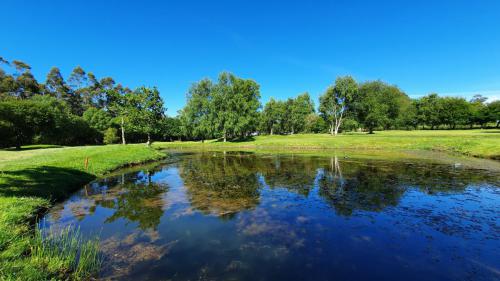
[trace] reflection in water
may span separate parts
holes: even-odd
[[[67,201],[56,206],[45,219],[45,226],[78,225],[83,233],[101,232],[101,248],[107,260],[101,274],[101,279],[148,280],[371,280],[375,279],[394,280],[494,280],[500,278],[499,268],[500,224],[498,214],[500,195],[497,173],[419,162],[397,163],[329,157],[315,157],[212,152],[179,155],[174,163],[113,176],[86,186]]]
[[[330,166],[323,168],[318,181],[321,196],[334,207],[339,214],[346,215],[350,215],[356,210],[379,211],[383,210],[386,206],[395,206],[404,192],[404,184],[397,180],[397,177],[394,171],[388,171],[376,166],[360,167],[361,166],[347,165],[351,169],[346,169],[346,173],[342,176],[342,171],[337,157],[331,157]]]
[[[184,182],[192,206],[206,214],[214,214],[223,217],[230,218],[235,213],[242,210],[251,209],[259,204],[259,184],[255,165],[255,157],[245,156],[246,155],[228,157],[226,154],[220,155],[202,154],[198,154],[181,161],[180,165],[180,175]]]

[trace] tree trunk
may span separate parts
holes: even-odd
[[[333,135],[334,135],[334,126],[333,121],[330,126],[330,134]]]
[[[273,135],[273,127],[271,127],[270,134],[271,135]]]
[[[227,133],[224,129],[223,138],[223,142],[226,142],[227,140]]]
[[[151,138],[150,133],[147,133],[147,145],[150,146],[151,146]]]
[[[124,119],[125,118],[121,117],[121,132],[122,144],[124,145],[126,144],[125,135],[124,123]]]
[[[373,129],[371,126],[369,129],[369,134],[373,134]]]

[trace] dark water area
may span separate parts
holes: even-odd
[[[156,166],[146,166],[91,183],[51,210],[42,223],[43,227],[77,226],[83,234],[99,234],[104,262],[99,278],[120,280],[500,280],[500,176],[499,172],[464,168],[460,166],[424,163],[413,160],[392,162],[376,160],[288,155],[267,155],[248,153],[205,152],[177,154],[170,163]]]

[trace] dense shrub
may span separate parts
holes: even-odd
[[[106,144],[113,144],[119,142],[118,131],[116,128],[110,127],[104,131],[103,138],[103,143]]]

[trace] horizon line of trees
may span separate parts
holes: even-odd
[[[341,131],[366,131],[371,134],[375,130],[441,128],[451,129],[480,127],[484,128],[488,125],[498,128],[500,124],[500,101],[486,102],[487,98],[476,94],[469,102],[461,97],[441,97],[434,93],[417,99],[412,99],[397,87],[378,80],[359,83],[350,76],[338,77],[333,84],[319,98],[319,105],[317,109],[308,92],[284,100],[270,99],[263,107],[259,101],[260,93],[259,86],[255,81],[240,78],[228,73],[221,73],[216,83],[206,78],[193,84],[188,93],[186,106],[179,112],[178,121],[180,125],[177,136],[196,140],[219,139],[223,141],[229,139],[243,139],[251,135],[264,134],[327,133],[335,136]]]
[[[134,90],[115,82],[111,77],[98,78],[91,72],[87,72],[79,66],[75,67],[66,81],[57,67],[51,68],[43,84],[36,80],[29,65],[19,60],[8,61],[0,56],[0,147],[20,146],[35,143],[73,145],[110,143],[145,142],[150,144],[152,140],[165,140],[186,139],[195,140],[218,139],[222,141],[242,139],[257,134],[329,133],[335,135],[344,131],[365,131],[372,134],[376,130],[405,129],[448,129],[482,127],[500,127],[500,101],[487,102],[487,98],[477,95],[468,101],[460,97],[442,97],[433,93],[417,99],[412,99],[396,86],[378,80],[359,83],[350,76],[339,77],[319,98],[319,103],[317,107],[308,92],[283,100],[271,99],[262,106],[259,84],[254,80],[240,78],[230,73],[222,72],[216,81],[203,79],[195,83],[189,88],[185,107],[179,111],[177,117],[168,117],[165,113],[164,101],[155,87],[140,87]]]

